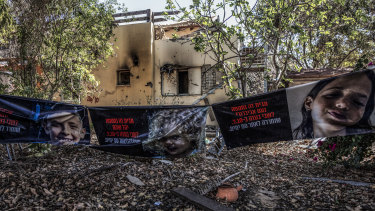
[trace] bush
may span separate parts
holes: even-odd
[[[323,160],[326,165],[329,166],[337,164],[342,164],[346,167],[359,167],[365,159],[370,157],[374,153],[371,149],[372,145],[375,141],[375,134],[371,133],[371,134],[358,135],[339,137],[331,137],[326,139],[326,141],[318,141],[317,156],[318,157]]]
[[[31,143],[33,144],[29,144],[29,147],[28,145],[27,150],[28,156],[33,157],[39,157],[43,156],[48,153],[51,152],[52,145],[51,144],[37,143]]]

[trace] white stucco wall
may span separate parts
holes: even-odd
[[[165,104],[169,105],[174,104],[190,105],[202,96],[201,89],[201,67],[206,64],[214,65],[215,63],[209,56],[195,51],[192,43],[187,40],[179,40],[175,41],[171,40],[156,40],[154,44],[155,51],[154,60],[154,72],[155,74],[154,79],[155,83],[154,96],[154,104]],[[164,64],[170,64],[184,66],[188,67],[189,75],[189,95],[178,95],[177,91],[177,83],[172,81],[167,81],[166,77],[177,77],[176,71],[170,74],[163,73],[164,78],[162,83],[160,69]],[[228,97],[225,93],[225,88],[220,88],[215,90],[214,94],[210,94],[207,98],[210,104],[221,102],[228,100]],[[207,123],[211,125],[217,123],[210,121],[209,117]],[[203,99],[198,105],[204,105]],[[235,58],[232,62],[236,62]]]

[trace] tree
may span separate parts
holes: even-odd
[[[182,11],[183,15],[178,19],[183,20],[189,20],[199,25],[202,29],[200,33],[195,35],[192,39],[192,41],[195,45],[194,50],[205,53],[218,63],[213,67],[224,73],[224,80],[229,89],[229,94],[231,98],[235,98],[242,94],[246,96],[246,86],[243,86],[242,89],[232,85],[234,80],[241,79],[246,82],[245,77],[240,67],[230,60],[239,56],[240,52],[237,46],[239,41],[244,41],[244,36],[239,26],[230,26],[227,24],[228,18],[225,12],[221,19],[217,18],[217,11],[220,10],[226,11],[224,3],[220,3],[214,6],[214,0],[201,1],[197,0],[193,2],[189,9],[180,7],[177,1],[175,4],[172,0],[167,0],[168,5],[166,9],[177,9]],[[229,17],[233,16],[231,13]]]
[[[13,26],[14,26],[12,17],[11,16],[9,6],[7,1],[5,0],[0,0],[0,45],[3,44],[5,44],[9,35],[13,30],[14,29]]]
[[[245,0],[223,0],[218,3],[214,0],[194,0],[192,5],[188,8],[181,8],[177,2],[168,0],[168,9],[177,9],[183,12],[180,20],[187,19],[200,25],[203,29],[201,33],[195,35],[192,40],[196,50],[209,54],[218,64],[220,70],[224,73],[226,85],[230,87],[230,93],[233,98],[240,97],[246,97],[252,84],[246,67],[252,65],[257,57],[263,55],[267,57],[269,70],[267,77],[271,89],[276,89],[282,86],[288,72],[311,68],[331,68],[354,67],[359,59],[374,55],[374,29],[375,25],[374,14],[374,6],[363,0],[346,1],[338,0],[313,0],[309,1],[289,0],[259,0],[252,6]],[[229,55],[246,56],[248,63],[237,63],[229,62],[231,58]],[[251,49],[250,53],[243,55],[236,45],[238,42]],[[234,80],[240,81],[238,89],[231,84]]]
[[[373,6],[366,1],[359,0],[353,1],[325,0],[317,0],[319,1],[300,2],[280,1],[284,6],[279,9],[277,13],[281,24],[287,26],[291,38],[290,40],[291,51],[288,51],[288,46],[283,39],[280,43],[273,42],[273,51],[277,47],[282,54],[275,52],[280,62],[288,64],[287,71],[292,70],[315,68],[354,68],[356,63],[364,56],[374,55],[374,11]],[[267,12],[265,8],[268,6],[266,2],[260,8]],[[293,8],[293,12],[289,11]]]
[[[109,39],[113,38],[113,31],[116,26],[112,15],[115,11],[116,2],[112,1],[100,2],[96,0],[11,0],[12,14],[17,23],[14,38],[17,48],[18,65],[12,71],[14,89],[12,93],[17,95],[47,99],[52,100],[58,93],[63,98],[79,101],[81,95],[89,89],[97,86],[97,82],[90,71],[103,61],[113,53],[113,46]]]

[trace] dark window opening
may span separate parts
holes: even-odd
[[[187,94],[189,93],[188,86],[189,88],[189,84],[188,71],[179,71],[178,74],[178,94]]]
[[[130,85],[130,70],[118,70],[117,73],[117,85]]]

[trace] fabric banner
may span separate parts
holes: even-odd
[[[86,109],[82,106],[50,101],[29,98],[3,95],[0,95],[0,144],[13,143],[48,143],[56,145],[86,144],[90,144],[90,135],[89,122]]]
[[[288,88],[274,92],[237,100],[220,103],[212,105],[216,117],[225,141],[228,148],[232,148],[256,143],[298,139],[340,136],[369,133],[375,132],[374,127],[375,123],[374,106],[375,105],[374,94],[375,74],[373,69],[348,74],[294,87]]]
[[[107,151],[135,156],[150,157],[182,157],[190,155],[201,150],[204,145],[206,117],[208,107],[198,106],[194,107],[190,106],[143,106],[139,107],[90,107],[89,111],[98,139],[100,145],[95,148]]]

